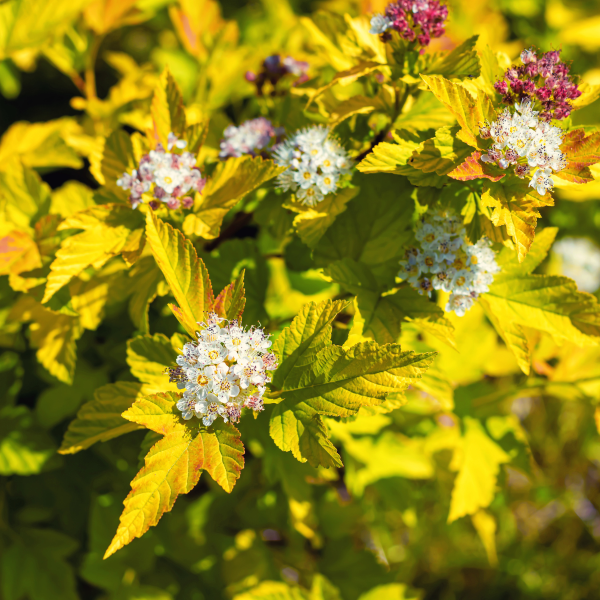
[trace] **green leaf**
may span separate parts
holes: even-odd
[[[161,76],[159,84],[156,88],[153,97],[151,107],[151,111],[153,123],[153,134],[164,147],[166,150],[168,139],[168,134],[172,132],[178,137],[182,137],[186,127],[186,120],[181,91],[168,69],[165,69]]]
[[[472,150],[468,145],[458,139],[456,136],[460,128],[446,126],[437,130],[435,137],[424,142],[422,146],[415,150],[408,162],[414,168],[427,173],[434,172],[439,175],[446,175],[456,167],[457,163],[461,162],[471,154]]]
[[[441,127],[453,125],[456,121],[455,117],[452,112],[432,94],[420,94],[414,103],[404,112],[397,118],[393,125],[394,129],[403,129],[410,132],[426,131],[432,129],[437,129]]]
[[[352,330],[345,346],[352,345],[369,337],[381,344],[398,342],[402,320],[416,321],[417,325],[437,336],[454,348],[453,332],[454,328],[450,322],[444,318],[444,313],[437,305],[407,287],[389,291],[384,287],[379,286],[369,269],[364,265],[347,258],[330,264],[323,273],[356,296],[356,311]]]
[[[346,208],[348,202],[359,194],[360,190],[357,188],[348,188],[338,191],[337,193],[328,195],[324,200],[313,207],[304,206],[290,202],[284,206],[298,213],[294,219],[293,224],[298,235],[305,244],[311,248],[315,247],[327,229]]]
[[[417,600],[421,597],[420,594],[409,593],[406,585],[397,583],[391,583],[378,586],[360,596],[358,600]]]
[[[479,77],[481,70],[481,65],[475,46],[479,37],[478,35],[474,35],[450,52],[443,54],[433,63],[427,67],[427,73],[431,73],[435,75],[442,75],[450,79],[462,77]]]
[[[464,417],[465,432],[454,452],[450,468],[458,472],[453,488],[448,523],[452,522],[465,515],[473,515],[480,509],[489,506],[493,501],[500,464],[509,462],[510,458],[502,448],[490,439],[479,422],[469,417]]]
[[[159,288],[164,281],[164,278],[153,257],[144,257],[136,263],[129,273],[130,283],[133,292],[129,301],[129,314],[132,321],[141,333],[147,333],[149,328],[148,317],[149,306],[159,292]]]
[[[400,200],[403,194],[409,195],[410,186],[403,187],[396,177],[388,176],[370,177],[364,176],[358,178],[361,191],[360,195],[349,202],[347,208],[326,231],[315,248],[313,255],[317,266],[324,267],[334,261],[348,257],[368,266],[378,282],[384,285],[390,285],[398,271],[398,262],[403,255],[411,234],[412,203],[408,205]]]
[[[380,63],[372,61],[362,61],[354,66],[338,73],[326,84],[315,90],[311,96],[306,108],[325,91],[338,84],[346,86],[354,82],[358,79],[383,67]]]
[[[0,409],[0,475],[4,476],[17,475],[25,476],[40,473],[48,462],[55,452],[55,446],[51,437],[45,432],[36,427],[29,409],[25,406],[7,407]]]
[[[427,73],[443,76],[449,79],[469,77],[478,77],[481,72],[481,65],[475,46],[479,36],[477,35],[471,37],[448,53],[442,55],[429,66],[427,68]]]
[[[238,278],[241,272],[244,271],[245,304],[244,311],[244,320],[249,323],[266,323],[268,318],[264,306],[267,288],[269,284],[269,272],[267,264],[260,251],[255,240],[248,238],[227,240],[220,244],[211,254],[203,257],[212,282],[215,289],[223,289]]]
[[[257,586],[243,593],[234,595],[233,600],[313,600],[306,591],[300,588],[283,582],[273,581],[263,581]],[[319,600],[317,597],[314,600]]]
[[[479,126],[486,122],[493,122],[496,118],[496,112],[488,96],[481,90],[475,99],[469,91],[458,83],[452,82],[440,76],[421,75],[421,77],[438,100],[445,104],[456,117],[458,123],[462,128],[458,135],[462,141],[476,148],[479,148]]]
[[[341,461],[336,450],[327,437],[327,429],[321,419],[321,415],[346,417],[357,413],[361,406],[377,405],[391,392],[401,391],[422,374],[430,363],[431,355],[415,355],[411,352],[402,353],[397,345],[379,346],[372,342],[361,343],[346,349],[331,344],[331,323],[337,312],[343,308],[343,304],[328,302],[319,305],[311,304],[303,310],[281,335],[272,349],[282,360],[273,377],[271,398],[282,399],[271,414],[270,433],[278,447],[285,451],[290,451],[301,462],[309,461],[312,466],[341,466]]]
[[[95,391],[93,400],[89,401],[82,406],[74,420],[70,423],[59,450],[60,454],[73,454],[88,448],[97,442],[104,442],[129,432],[139,429],[139,426],[124,419],[121,414],[131,406],[136,399],[147,392],[141,384],[130,382],[118,382],[100,387]]]
[[[164,370],[175,365],[177,354],[169,339],[162,334],[156,334],[152,336],[148,335],[139,336],[128,341],[127,346],[127,362],[131,369],[132,374],[154,391],[160,391],[177,390],[175,384],[170,384],[168,375]]]
[[[207,184],[202,195],[194,208],[194,212],[185,218],[183,228],[186,235],[196,235],[209,240],[218,237],[223,219],[230,209],[234,207],[238,201],[261,185],[284,171],[285,167],[279,167],[271,160],[264,160],[260,157],[253,158],[248,155],[237,158],[231,158],[218,164]]]
[[[214,301],[213,291],[204,263],[199,259],[192,243],[170,225],[163,222],[155,216],[154,211],[147,211],[146,232],[150,248],[179,306],[170,305],[176,317],[186,330],[190,336],[195,337],[198,323],[204,321],[204,314],[208,312]]]
[[[76,577],[72,566],[65,559],[77,549],[77,543],[62,533],[49,529],[38,529],[28,528],[19,530],[13,538],[14,542],[2,555],[0,561],[0,587],[4,600],[18,600],[24,597],[34,600],[79,600],[76,588]]]

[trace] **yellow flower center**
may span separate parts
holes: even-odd
[[[210,350],[208,353],[209,358],[212,360],[214,360],[218,358],[219,356],[219,352],[216,350]]]
[[[330,185],[331,183],[331,179],[327,177],[325,178],[324,179],[324,184],[326,185]]]
[[[172,178],[167,176],[168,177],[164,177],[164,182],[168,184],[171,184],[172,182]]]
[[[430,267],[433,266],[433,262],[434,262],[432,258],[431,257],[427,257],[425,260],[425,264]]]
[[[202,386],[206,386],[208,384],[209,380],[207,376],[203,374],[202,374],[197,377],[197,381],[198,385]]]
[[[307,180],[311,178],[311,173],[309,172],[304,172],[303,176],[305,180]]]
[[[478,264],[478,258],[475,256],[471,256],[471,264]]]
[[[466,281],[464,277],[462,276],[458,278],[457,283],[460,286],[464,285],[465,281]]]
[[[233,338],[232,343],[235,346],[239,346],[241,344],[241,340],[239,339],[234,339]]]
[[[435,235],[431,233],[432,234],[428,234],[425,238],[426,242],[430,243],[431,242],[435,239]]]
[[[326,160],[323,161],[323,166],[328,167],[332,164],[331,163],[330,161],[326,159]]]

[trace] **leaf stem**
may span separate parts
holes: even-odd
[[[95,70],[96,62],[99,50],[104,38],[104,35],[96,35],[93,39],[92,45],[86,61],[85,76],[84,75],[85,83],[85,95],[88,100],[97,98]]]

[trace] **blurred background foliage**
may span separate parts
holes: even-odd
[[[100,327],[82,334],[73,386],[58,382],[39,365],[20,325],[6,320],[15,294],[2,278],[0,314],[0,595],[4,600],[145,599],[208,600],[226,598],[357,600],[591,599],[600,590],[600,445],[593,412],[600,396],[600,349],[557,346],[545,337],[537,340],[533,369],[550,380],[529,379],[528,389],[515,388],[516,364],[476,305],[463,319],[454,319],[460,354],[444,353],[432,368],[427,389],[411,391],[407,405],[387,415],[366,415],[351,423],[330,423],[335,441],[343,445],[344,471],[315,470],[276,450],[260,421],[245,419],[240,426],[247,447],[245,471],[232,494],[226,494],[206,477],[150,532],[108,560],[101,561],[132,480],[153,437],[138,431],[72,456],[55,454],[69,420],[102,384],[133,379],[125,362],[127,340],[135,335],[124,298],[112,297]],[[317,69],[331,68],[300,19],[317,11],[352,15],[382,11],[385,1],[193,0],[12,0],[0,3],[0,176],[10,173],[17,161],[35,168],[52,191],[73,181],[97,188],[91,173],[98,141],[119,125],[142,129],[157,76],[167,64],[183,90],[187,106],[212,119],[205,152],[214,159],[223,127],[269,109],[269,99],[259,102],[243,75],[272,53],[289,54]],[[477,33],[481,51],[487,45],[513,58],[531,44],[547,50],[560,48],[585,83],[600,83],[600,20],[597,3],[584,0],[453,0],[447,34],[431,47],[448,49]],[[243,263],[253,284],[253,316],[278,330],[307,300],[321,300],[337,292],[316,273],[311,257],[294,241],[281,253],[250,225],[205,258],[215,286],[220,289]],[[454,475],[448,438],[456,429],[455,416],[476,415],[509,455],[522,457],[522,468],[501,468],[498,491],[488,512],[446,524]],[[557,193],[557,207],[543,216],[542,226],[560,226],[560,235],[600,239],[600,182],[575,191],[567,185]],[[150,308],[150,331],[175,332],[173,320],[166,317],[166,299],[159,297]],[[407,325],[401,344],[416,351],[437,346],[435,339],[423,339]],[[576,113],[575,123],[599,123],[598,102]],[[231,256],[231,273],[223,273],[218,256]],[[257,588],[264,581],[285,581],[291,586]],[[34,136],[22,122],[41,123]],[[72,119],[71,136],[65,135],[64,119]],[[561,269],[555,258],[545,268]]]

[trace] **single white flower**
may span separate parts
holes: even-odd
[[[392,24],[392,20],[385,16],[380,14],[377,14],[372,17],[370,22],[371,28],[368,33],[375,34],[379,34],[383,33],[389,29]]]

